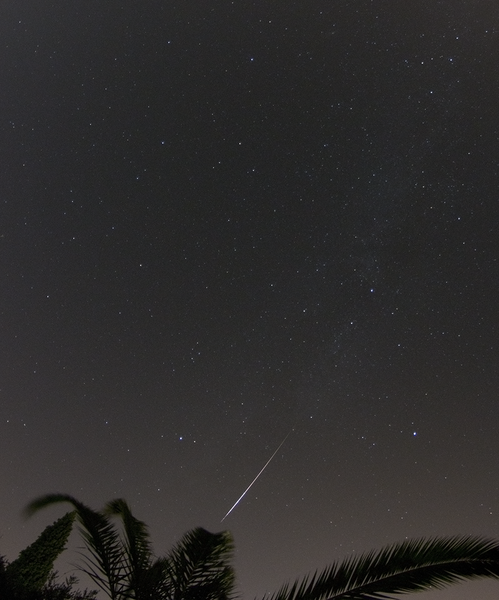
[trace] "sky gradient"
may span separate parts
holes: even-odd
[[[19,512],[35,495],[66,491],[97,509],[113,497],[124,497],[150,526],[157,553],[165,551],[187,530],[199,525],[211,530],[230,529],[235,536],[238,583],[244,598],[252,598],[353,551],[360,552],[412,537],[467,533],[499,538],[498,505],[499,225],[499,12],[495,2],[485,0],[273,1],[46,1],[4,0],[0,8],[0,156],[0,331],[0,553],[11,559],[63,510],[46,511],[24,523]],[[498,583],[481,583],[418,596],[437,600],[496,599]],[[232,513],[220,522],[290,431],[285,443]]]

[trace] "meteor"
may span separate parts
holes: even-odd
[[[253,485],[257,480],[269,464],[280,449],[283,445],[289,436],[294,430],[294,427],[286,436],[256,476],[250,484],[239,498],[225,515],[221,520],[222,523],[227,517],[231,513]]]

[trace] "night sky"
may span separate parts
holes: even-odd
[[[189,528],[230,529],[235,538],[239,590],[247,600],[341,557],[412,537],[466,533],[498,538],[499,370],[499,9],[495,0],[255,0],[40,0],[3,0],[0,8],[0,552],[11,560],[65,509],[47,510],[25,522],[19,513],[32,498],[48,492],[68,492],[98,510],[113,497],[124,497],[150,526],[156,552],[163,553]],[[498,583],[481,582],[418,596],[421,600],[497,599]],[[219,523],[288,433],[292,432],[258,480],[223,523]]]

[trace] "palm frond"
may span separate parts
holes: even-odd
[[[376,600],[393,598],[392,595],[441,588],[456,582],[486,577],[499,578],[499,542],[476,537],[462,536],[411,540],[388,546],[377,552],[373,551],[332,565],[323,571],[297,581],[291,585],[287,584],[267,600]]]
[[[233,541],[229,532],[224,532],[213,534],[201,528],[197,528],[188,532],[164,560],[163,567],[166,578],[166,584],[169,588],[169,595],[172,600],[227,600],[233,596],[234,584],[234,573],[231,563],[233,552]]]
[[[67,502],[74,506],[80,525],[80,531],[91,557],[84,557],[86,567],[81,569],[102,589],[110,596],[111,600],[120,600],[126,587],[125,574],[125,566],[123,558],[123,547],[118,533],[107,516],[91,509],[70,495],[64,494],[49,494],[36,499],[29,504],[25,511],[28,515],[32,514],[45,507],[58,503]]]
[[[122,499],[117,499],[108,503],[104,509],[104,514],[117,516],[121,518],[125,540],[124,544],[124,548],[126,555],[127,583],[128,587],[127,594],[132,596],[138,600],[145,600],[150,596],[151,584],[151,573],[150,569],[152,561],[152,553],[150,539],[148,529],[145,523],[134,517],[128,504]]]
[[[143,596],[141,600],[173,600],[174,596],[171,574],[171,567],[168,558],[161,557],[155,559],[150,566],[147,573],[145,584],[143,590]]]

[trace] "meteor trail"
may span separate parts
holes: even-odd
[[[222,523],[227,517],[234,509],[257,480],[269,464],[280,449],[283,445],[289,436],[294,430],[294,427],[286,436],[256,476],[250,484],[239,498],[225,515],[221,520]]]

